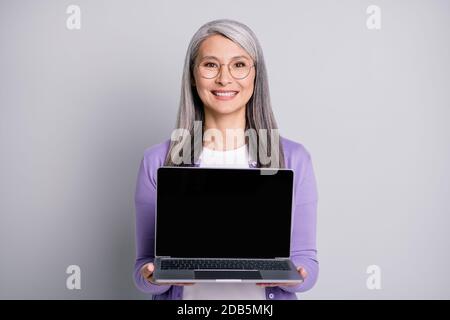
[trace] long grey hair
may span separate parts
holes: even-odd
[[[261,46],[252,30],[242,23],[227,19],[219,19],[207,23],[200,27],[191,40],[186,54],[182,79],[181,94],[176,124],[176,130],[181,130],[187,133],[184,140],[178,141],[171,139],[169,148],[164,165],[169,166],[180,166],[191,165],[197,162],[203,147],[204,117],[204,106],[193,83],[193,75],[194,65],[201,43],[210,36],[218,34],[231,40],[242,47],[253,59],[256,73],[254,85],[254,92],[246,106],[246,125],[245,132],[252,132],[257,134],[246,135],[247,145],[257,146],[259,153],[253,148],[249,148],[249,157],[255,161],[257,167],[275,167],[284,168],[284,152],[278,133],[278,129],[271,105],[266,67]],[[188,161],[174,161],[172,153],[179,155],[179,149],[190,150]],[[261,161],[261,147],[266,153],[270,151],[272,160],[274,152],[276,155],[276,163],[267,164],[267,161]],[[193,139],[196,135],[201,139]],[[272,136],[274,131],[277,137]],[[195,125],[199,123],[203,125]]]

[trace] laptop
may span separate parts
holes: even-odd
[[[159,283],[196,283],[205,282],[280,283],[302,282],[302,278],[289,258],[290,250],[294,171],[290,169],[254,168],[160,167],[157,172],[156,227],[155,241],[154,282]]]

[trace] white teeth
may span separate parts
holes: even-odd
[[[217,92],[213,92],[214,95],[219,96],[232,96],[236,95],[236,92],[227,92],[221,93]]]

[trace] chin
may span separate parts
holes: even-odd
[[[212,103],[208,109],[210,111],[216,113],[228,114],[232,113],[237,112],[243,108],[238,106],[242,105],[240,104],[242,103],[237,103],[233,101],[233,103],[218,103],[216,102]]]
[[[240,109],[241,108],[230,106],[231,107],[225,106],[217,106],[213,108],[210,108],[211,111],[217,114],[231,114],[239,111]]]

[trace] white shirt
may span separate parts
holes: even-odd
[[[260,287],[253,283],[222,283],[218,284],[214,283],[197,283],[190,286],[184,286],[183,295],[183,300],[266,300],[265,287]],[[202,153],[200,156],[200,167],[216,167],[239,168],[248,168],[248,152],[245,144],[241,147],[233,150],[219,151],[203,147]]]
[[[218,167],[241,168],[248,168],[248,155],[246,145],[235,149],[223,151],[214,150],[209,148],[203,147],[203,151],[199,157],[200,161],[200,167]]]

